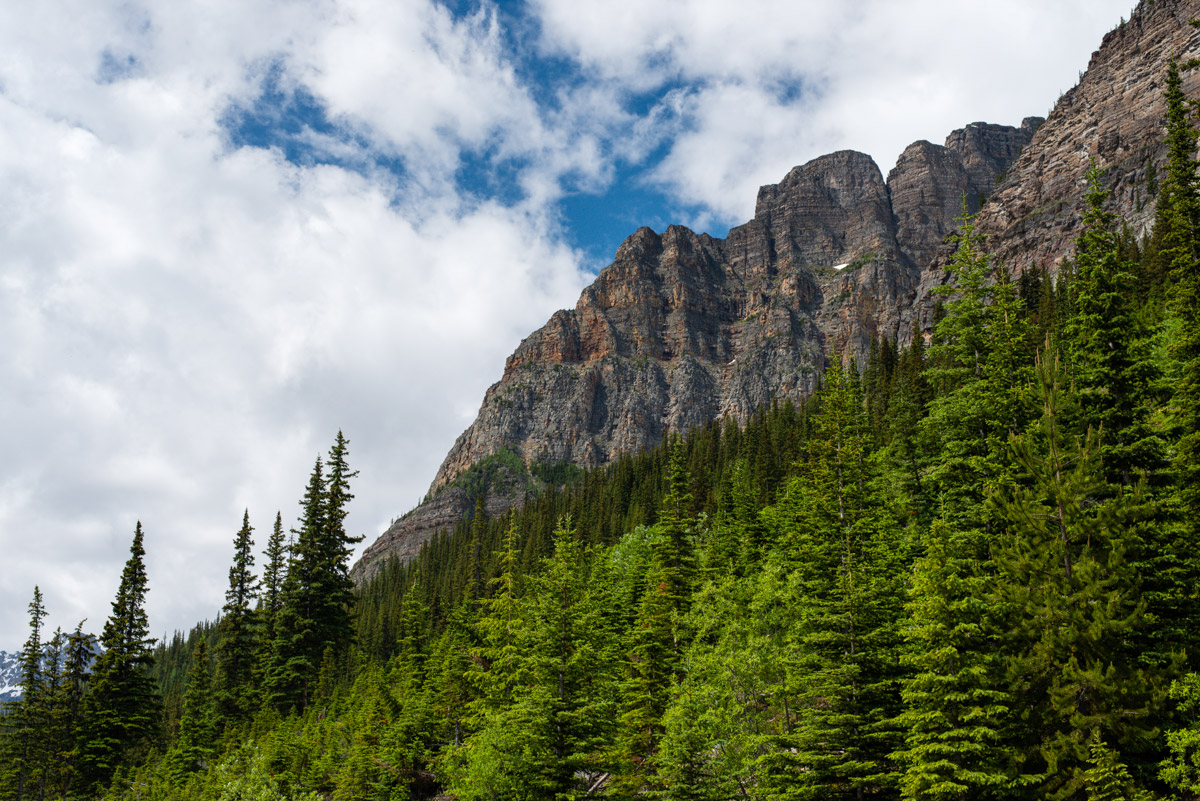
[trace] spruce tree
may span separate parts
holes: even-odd
[[[260,615],[262,627],[259,640],[259,672],[264,675],[269,663],[270,655],[276,636],[276,620],[282,603],[283,587],[287,572],[288,551],[284,536],[281,512],[277,512],[273,528],[265,551],[266,563],[263,576],[260,599]]]
[[[908,605],[909,621],[905,628],[905,664],[913,671],[903,682],[904,710],[898,721],[905,731],[905,745],[897,755],[905,769],[900,784],[903,799],[949,801],[994,795],[1008,785],[1008,764],[1012,758],[1004,741],[1013,704],[1004,681],[1004,663],[995,652],[989,611],[988,578],[980,569],[976,544],[939,519],[933,523],[922,543],[924,552],[914,568]]]
[[[47,616],[40,588],[35,586],[32,600],[28,606],[30,634],[20,653],[19,662],[21,698],[4,708],[2,721],[6,730],[1,754],[7,763],[2,778],[18,801],[32,796],[30,785],[37,761],[38,733],[45,726],[44,713],[44,651],[42,637],[43,620]]]
[[[325,481],[322,461],[318,456],[301,502],[302,514],[299,530],[293,530],[296,540],[290,551],[286,576],[281,591],[280,608],[275,619],[276,634],[263,686],[270,703],[281,710],[306,708],[316,679],[325,645],[318,630],[321,601],[317,596],[325,584],[319,575],[321,560],[319,541],[324,529],[324,508]]]
[[[790,728],[760,760],[763,787],[773,797],[804,799],[856,796],[873,788],[895,786],[895,766],[890,756],[899,744],[894,717],[899,711],[899,620],[902,601],[900,577],[906,556],[900,533],[878,495],[861,392],[854,372],[835,360],[827,367],[805,475],[792,481],[773,515],[792,570],[788,578],[788,601],[798,609],[784,691],[792,700]]]
[[[323,606],[321,618],[322,640],[326,647],[331,647],[339,658],[349,645],[351,637],[350,612],[354,602],[354,583],[349,574],[350,562],[355,546],[364,537],[350,535],[345,528],[345,520],[349,513],[349,505],[354,497],[350,490],[350,481],[357,476],[359,471],[350,469],[347,460],[349,442],[339,429],[327,458],[328,477],[323,504],[323,526],[320,552],[322,585],[320,596]]]
[[[161,706],[157,690],[148,672],[152,664],[154,639],[149,637],[145,601],[148,585],[144,561],[143,532],[140,520],[136,527],[129,558],[124,568],[112,610],[100,637],[102,651],[96,660],[82,710],[83,730],[78,767],[79,790],[94,793],[109,782],[117,768],[143,754],[154,740]]]
[[[1197,132],[1193,125],[1188,101],[1183,92],[1177,63],[1173,59],[1168,66],[1165,97],[1167,102],[1166,129],[1168,152],[1167,173],[1161,188],[1156,211],[1156,233],[1160,238],[1160,256],[1171,280],[1170,312],[1178,332],[1171,350],[1176,378],[1172,405],[1180,431],[1174,462],[1183,517],[1191,543],[1200,542],[1200,180],[1197,176]]]
[[[221,618],[217,628],[215,696],[222,719],[225,723],[237,721],[249,715],[254,705],[254,685],[255,657],[258,650],[258,627],[252,605],[258,594],[258,582],[253,570],[253,529],[246,509],[241,527],[235,536],[233,562],[229,572],[229,581]]]
[[[1080,406],[1079,430],[1102,432],[1100,455],[1109,484],[1131,488],[1141,475],[1163,469],[1163,445],[1150,426],[1151,394],[1159,373],[1151,360],[1145,331],[1135,305],[1132,266],[1120,258],[1114,214],[1103,209],[1109,193],[1103,188],[1101,172],[1093,161],[1088,173],[1087,207],[1083,219],[1083,229],[1076,240],[1075,279],[1072,284],[1075,311],[1065,327]]]

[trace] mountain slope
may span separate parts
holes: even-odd
[[[509,356],[502,379],[487,391],[477,418],[457,440],[432,482],[430,499],[383,533],[354,568],[360,580],[391,554],[409,559],[429,537],[461,520],[474,507],[474,498],[452,485],[465,472],[501,451],[514,453],[527,465],[567,463],[591,468],[657,443],[666,434],[726,416],[741,419],[764,403],[810,395],[831,352],[849,352],[862,362],[874,336],[909,341],[914,320],[923,332],[931,328],[935,288],[948,280],[944,267],[954,246],[945,242],[965,201],[1002,261],[1015,273],[1035,266],[1055,270],[1072,248],[1089,158],[1104,166],[1116,208],[1143,231],[1154,213],[1151,168],[1163,164],[1161,83],[1163,66],[1172,52],[1187,58],[1200,52],[1200,34],[1185,21],[1200,14],[1199,1],[1142,3],[1129,21],[1107,35],[1078,85],[1063,96],[1047,120],[1029,117],[1018,127],[974,123],[951,133],[942,146],[920,141],[906,149],[886,179],[869,156],[849,150],[827,155],[793,169],[780,183],[760,189],[754,218],[721,240],[674,225],[661,234],[644,227],[627,239],[573,309],[558,312]],[[494,492],[487,502],[493,514],[519,501],[519,493]],[[1184,89],[1194,95],[1200,80],[1191,74]]]

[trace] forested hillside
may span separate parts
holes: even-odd
[[[217,621],[157,645],[149,636],[144,603],[149,586],[139,524],[94,664],[91,635],[43,632],[44,600],[35,588],[21,663],[22,700],[7,707],[0,744],[0,785],[10,798],[210,799],[567,799],[1143,799],[1200,794],[1200,185],[1194,117],[1174,62],[1166,67],[1168,165],[1157,184],[1155,227],[1140,239],[1112,212],[1095,166],[1074,258],[1053,276],[1033,269],[1013,279],[965,214],[932,331],[913,330],[910,348],[876,340],[865,363],[833,357],[810,400],[764,407],[744,424],[718,421],[592,472],[540,465],[524,506],[491,520],[485,511],[486,463],[458,478],[477,497],[476,512],[405,565],[394,561],[357,592],[347,573],[354,542],[343,526],[356,472],[343,434],[314,466],[291,534],[280,514],[269,528],[266,564],[256,565],[250,512],[234,535],[226,603]]]

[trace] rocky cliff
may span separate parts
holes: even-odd
[[[1015,275],[1037,265],[1055,270],[1072,251],[1074,238],[1078,234],[1084,201],[1084,176],[1092,159],[1104,170],[1104,179],[1112,194],[1112,207],[1141,235],[1148,231],[1153,219],[1156,180],[1167,158],[1163,140],[1165,64],[1173,54],[1183,61],[1200,56],[1200,30],[1187,24],[1200,16],[1200,3],[1195,0],[1158,0],[1139,4],[1129,20],[1108,33],[1077,84],[1061,97],[1045,122],[1013,162],[979,214],[978,229],[988,237],[988,247]],[[942,282],[949,254],[943,251],[928,263],[930,273],[921,280],[925,287]],[[1200,93],[1200,72],[1184,72],[1184,92],[1193,98]]]
[[[812,392],[828,356],[835,352],[864,357],[872,337],[883,335],[907,342],[914,317],[928,329],[933,288],[948,280],[943,268],[954,248],[946,242],[965,199],[994,251],[1015,270],[1060,263],[1074,239],[1088,158],[1097,157],[1115,191],[1115,208],[1141,227],[1153,216],[1148,167],[1163,162],[1161,76],[1169,54],[1195,55],[1200,34],[1185,22],[1200,15],[1200,0],[1143,3],[1128,22],[1106,36],[1079,85],[1064,95],[1046,121],[1030,116],[1016,127],[975,122],[950,134],[941,146],[922,141],[907,147],[885,180],[871,157],[850,150],[827,155],[793,169],[780,183],[760,189],[754,218],[721,240],[674,225],[661,234],[644,227],[628,238],[572,309],[558,312],[509,356],[502,379],[487,391],[477,419],[457,440],[432,482],[431,499],[387,530],[354,569],[360,579],[391,553],[409,559],[427,538],[462,519],[474,502],[453,483],[465,471],[503,449],[530,464],[567,462],[588,468],[603,465],[619,453],[658,444],[664,434],[726,416],[742,418],[771,399],[800,398]],[[512,491],[496,493],[489,503],[497,511],[519,500]],[[1191,75],[1185,88],[1195,95],[1199,80]]]

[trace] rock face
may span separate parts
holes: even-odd
[[[951,133],[941,146],[920,140],[905,150],[886,180],[870,157],[850,150],[830,154],[793,169],[780,183],[760,188],[754,218],[721,240],[674,225],[661,234],[644,227],[629,237],[572,310],[558,311],[508,358],[502,379],[487,391],[476,421],[459,437],[432,482],[431,499],[387,530],[354,569],[360,579],[391,553],[408,560],[430,536],[459,522],[473,504],[453,483],[465,470],[505,448],[530,464],[567,462],[590,468],[605,464],[620,453],[654,446],[669,432],[728,416],[743,418],[772,399],[800,399],[812,392],[829,355],[836,352],[863,358],[875,335],[909,339],[913,319],[929,330],[933,288],[944,283],[952,244],[946,242],[965,199],[993,251],[1016,272],[1036,264],[1056,265],[1068,253],[1076,230],[1089,157],[1097,157],[1116,193],[1113,207],[1140,227],[1153,217],[1146,166],[1163,162],[1161,79],[1169,53],[1196,56],[1200,33],[1186,22],[1200,15],[1200,0],[1160,0],[1140,5],[1130,21],[1107,35],[1080,84],[1064,95],[1047,120],[1031,116],[1015,127],[975,122]],[[511,493],[493,493],[497,511],[518,501]],[[1196,95],[1200,77],[1189,74],[1184,89]]]
[[[1054,271],[1072,251],[1084,204],[1084,176],[1091,158],[1105,171],[1104,179],[1112,194],[1112,206],[1139,234],[1147,232],[1154,216],[1154,172],[1160,174],[1167,158],[1163,138],[1165,67],[1172,53],[1182,61],[1200,56],[1200,30],[1187,24],[1200,15],[1200,3],[1195,0],[1158,0],[1139,4],[1128,21],[1107,33],[1078,84],[1060,98],[1044,125],[1040,126],[1027,147],[1017,156],[981,210],[977,223],[980,231],[988,237],[987,246],[1014,274],[1042,265]],[[948,254],[943,252],[930,262],[930,275],[923,276],[923,285],[937,284]],[[1194,69],[1183,74],[1183,91],[1193,98],[1200,92],[1200,76]]]
[[[488,390],[477,420],[458,439],[432,484],[434,493],[473,464],[507,446],[531,463],[568,462],[588,468],[604,464],[621,452],[640,450],[658,443],[666,431],[679,431],[725,416],[743,418],[773,399],[801,399],[812,392],[830,352],[849,352],[862,360],[873,336],[905,334],[920,275],[961,212],[963,193],[976,197],[992,185],[1042,120],[1030,117],[1020,128],[976,123],[950,134],[944,147],[920,141],[906,150],[887,182],[870,156],[848,150],[830,154],[793,169],[780,183],[760,188],[754,219],[718,239],[674,225],[661,234],[642,227],[620,246],[613,261],[583,293],[574,310],[560,311],[521,344],[507,362],[503,379]]]

